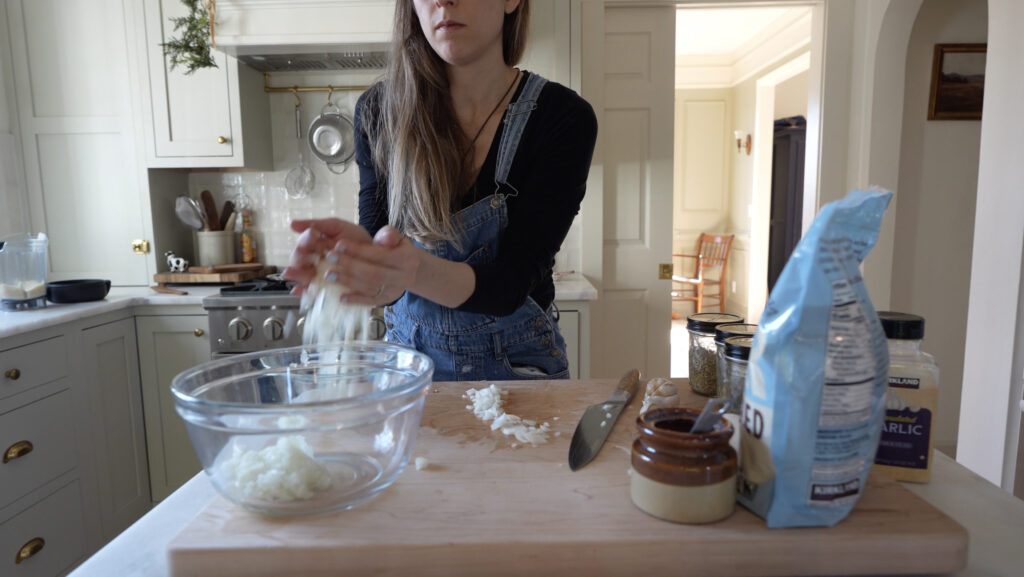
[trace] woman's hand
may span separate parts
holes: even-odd
[[[423,251],[391,226],[381,228],[371,242],[348,242],[344,240],[338,241],[324,257],[331,264],[326,274],[326,280],[346,286],[350,291],[345,297],[348,303],[368,305],[378,305],[395,301],[415,285]]]
[[[360,243],[370,244],[372,240],[366,230],[357,224],[334,218],[325,219],[296,220],[291,223],[292,230],[301,233],[292,252],[289,265],[282,273],[283,278],[295,281],[298,285],[292,290],[293,294],[302,294],[317,273],[316,263],[339,245],[344,246],[352,246]]]

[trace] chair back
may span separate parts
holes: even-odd
[[[702,233],[699,239],[698,253],[701,257],[701,262],[702,274],[706,279],[708,270],[716,270],[720,271],[716,278],[721,278],[721,272],[726,270],[730,249],[735,235],[727,235],[723,236],[706,234]]]

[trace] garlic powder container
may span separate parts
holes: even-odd
[[[880,311],[878,315],[888,340],[890,363],[885,414],[882,433],[875,459],[875,468],[882,470],[898,481],[929,482],[933,450],[933,428],[937,405],[939,369],[931,355],[920,350],[924,332],[924,319],[920,316],[904,313]]]

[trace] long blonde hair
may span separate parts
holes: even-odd
[[[441,240],[458,240],[452,208],[469,184],[467,180],[469,158],[460,153],[467,148],[468,140],[457,122],[450,95],[445,63],[433,50],[423,33],[411,0],[398,0],[396,4],[393,36],[389,51],[388,64],[383,78],[368,94],[367,112],[379,110],[379,114],[366,123],[373,149],[373,157],[378,172],[387,176],[389,223],[408,236],[428,244]],[[517,9],[504,17],[502,42],[504,62],[511,67],[518,63],[525,48],[529,19],[529,0],[522,0]]]

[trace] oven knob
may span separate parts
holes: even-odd
[[[383,319],[378,317],[371,317],[370,323],[368,329],[369,335],[367,335],[369,340],[383,340],[387,333],[387,328]]]
[[[274,341],[283,339],[284,335],[284,325],[282,321],[275,317],[270,317],[263,322],[262,326],[264,338],[269,341]]]
[[[240,317],[236,317],[229,322],[228,327],[228,332],[234,341],[244,341],[250,338],[252,334],[252,324],[247,320]]]

